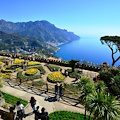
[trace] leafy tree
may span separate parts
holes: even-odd
[[[75,66],[76,63],[80,61],[74,60],[73,59],[70,61],[69,62],[72,68],[72,72],[74,72]]]
[[[115,55],[118,51],[120,53],[120,41],[120,37],[116,36],[105,36],[100,38],[102,44],[107,44],[107,45],[110,49],[112,52],[112,56],[111,54],[112,58],[112,66],[114,66],[114,65],[120,58],[120,54],[119,55],[115,60],[114,54]],[[114,51],[114,45],[116,47]]]

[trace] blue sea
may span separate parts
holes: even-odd
[[[81,60],[85,60],[93,63],[97,63],[100,64],[104,62],[108,62],[111,65],[112,64],[111,51],[108,46],[104,44],[104,45],[101,44],[100,37],[93,37],[89,36],[91,37],[81,37],[79,40],[73,41],[69,43],[58,46],[60,49],[55,55],[62,58],[63,60],[68,61],[72,59]],[[116,66],[120,65],[120,60],[116,62],[115,66]],[[116,56],[120,55],[119,54],[118,52]]]

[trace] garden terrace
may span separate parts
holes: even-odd
[[[99,71],[101,70],[101,65],[99,64],[94,63],[83,60],[79,60],[81,61],[77,63],[75,67],[77,68],[89,70],[98,72]],[[62,61],[58,60],[58,61],[46,59],[39,57],[35,57],[35,60],[39,62],[43,62],[47,63],[54,64],[67,67],[70,67],[70,65],[68,61]],[[16,58],[19,58],[20,57],[26,60],[31,60],[31,57],[27,56],[26,58],[26,55],[17,55]],[[0,52],[0,55],[3,56],[11,56],[9,55],[11,54],[7,53]],[[13,53],[12,56],[14,55]]]

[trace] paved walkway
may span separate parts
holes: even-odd
[[[37,95],[30,90],[26,91],[24,90],[20,90],[24,88],[18,89],[17,89],[11,86],[3,85],[3,89],[2,87],[1,90],[12,95],[19,97],[28,101],[30,100],[31,96],[36,97],[34,98],[38,101],[37,102],[36,106],[40,106],[40,107],[39,111],[42,107],[45,107],[46,111],[48,111],[48,113],[50,113],[57,110],[65,110],[77,112],[84,113],[84,107],[82,105],[78,104],[75,103],[75,101],[68,99],[66,99],[62,98],[64,99],[59,101],[55,101],[49,102],[51,101],[46,101],[45,98],[52,97],[55,95],[49,93],[47,94],[43,94],[45,93],[38,95]],[[34,120],[34,114],[30,114],[33,110],[32,109],[30,105],[30,103],[28,103],[27,107],[25,109],[25,113],[30,115],[23,119],[26,120]]]

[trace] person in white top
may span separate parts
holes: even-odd
[[[17,107],[16,105],[18,119],[21,120],[22,120],[22,119],[24,115],[24,108],[23,103],[22,105],[20,101],[17,101]]]

